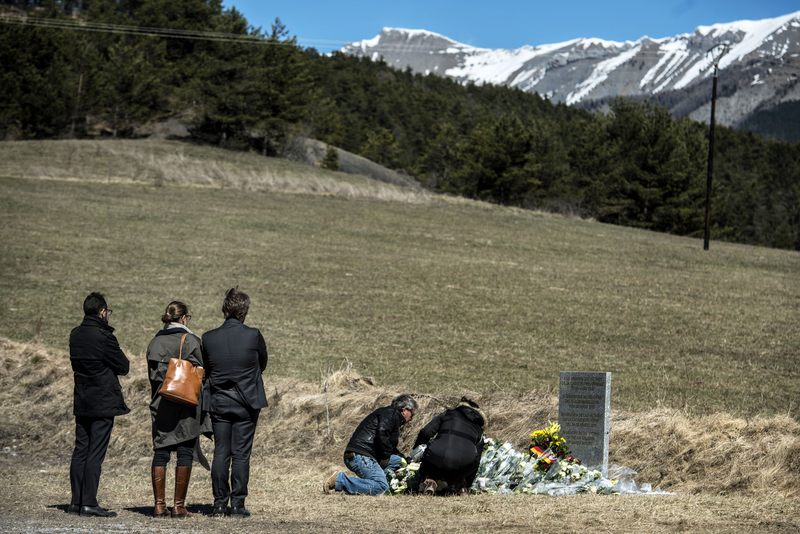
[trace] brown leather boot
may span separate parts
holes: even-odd
[[[154,504],[153,517],[165,517],[169,516],[169,512],[166,507],[165,496],[166,470],[166,466],[153,466],[151,470],[151,475],[155,506]]]
[[[184,518],[192,515],[185,507],[185,503],[192,467],[190,466],[177,466],[175,473],[175,481],[174,504],[171,514],[172,518]]]

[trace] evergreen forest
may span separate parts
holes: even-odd
[[[429,189],[505,205],[563,213],[611,223],[689,236],[703,236],[709,125],[675,118],[656,104],[617,99],[604,114],[554,104],[541,97],[505,87],[461,85],[447,79],[395,70],[383,63],[301,47],[279,19],[266,29],[254,27],[234,8],[225,8],[220,0],[31,0],[2,2],[0,29],[0,137],[6,140],[97,137],[136,137],[141,124],[175,119],[186,125],[193,141],[283,158],[298,136],[318,139],[412,176]],[[800,251],[800,145],[762,138],[755,134],[716,126],[711,238]],[[19,23],[21,16],[44,23]],[[335,168],[335,157],[324,164]]]

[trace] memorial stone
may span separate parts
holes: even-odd
[[[572,454],[581,460],[585,466],[601,469],[603,476],[607,476],[610,420],[611,372],[561,372],[559,392],[559,421],[563,435]]]

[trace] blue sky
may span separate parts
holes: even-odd
[[[534,45],[558,42],[581,37],[595,37],[613,41],[635,40],[645,35],[656,38],[691,32],[697,26],[746,19],[754,20],[779,16],[800,10],[800,0],[624,0],[609,2],[565,0],[560,1],[514,0],[477,1],[465,0],[339,0],[223,0],[226,7],[234,6],[255,26],[268,30],[275,17],[279,17],[302,46],[312,46],[323,52],[340,47],[345,43],[373,37],[384,27],[399,27],[430,30],[467,44],[488,48],[516,48],[526,44]]]

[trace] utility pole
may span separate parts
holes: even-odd
[[[75,138],[75,134],[76,122],[80,108],[80,102],[82,94],[83,82],[83,73],[82,68],[79,76],[77,89],[75,103],[73,111],[69,137],[73,139]]]
[[[718,65],[721,58],[729,51],[730,47],[729,42],[721,42],[707,51],[707,54],[712,56],[713,66],[713,77],[712,90],[711,111],[709,129],[709,149],[708,153],[707,174],[704,228],[704,250],[709,250],[709,241],[710,205],[712,186],[714,145],[715,131],[715,113],[716,97],[718,78]]]

